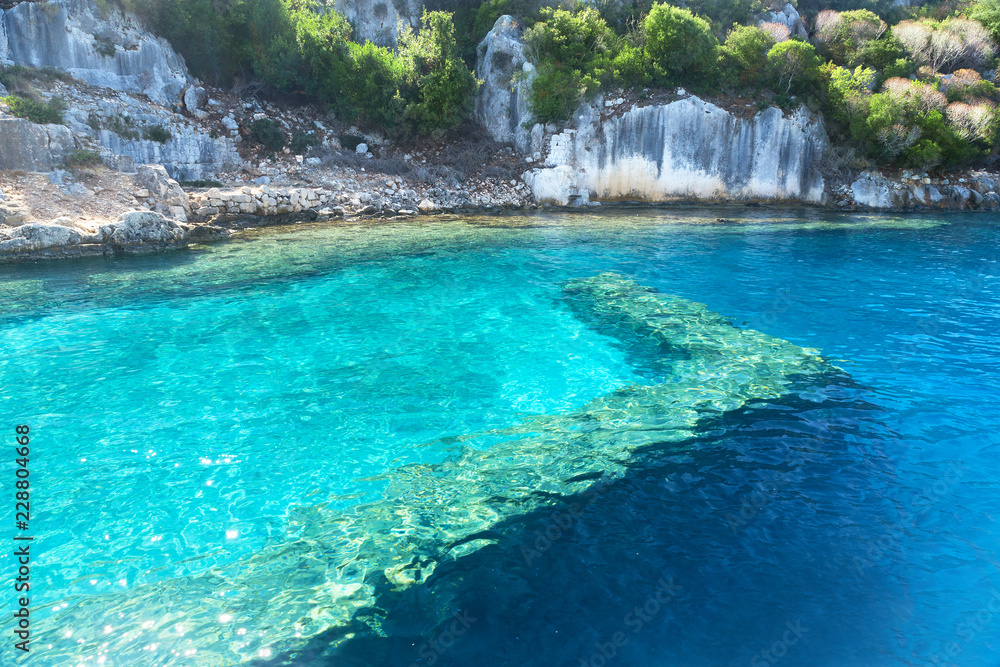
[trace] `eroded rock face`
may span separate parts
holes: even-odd
[[[188,78],[184,61],[164,40],[151,34],[135,19],[110,6],[105,14],[92,0],[49,0],[44,3],[24,2],[1,14],[0,19],[6,39],[0,36],[0,59],[27,66],[40,67],[52,66],[66,71],[73,76],[88,83],[118,90],[145,94],[154,101],[167,104],[178,100]]]
[[[632,200],[658,202],[680,199],[719,200],[782,200],[821,203],[824,199],[824,180],[817,167],[828,142],[822,123],[803,107],[786,118],[778,108],[771,108],[746,121],[694,96],[667,104],[632,109],[620,116],[603,119],[594,107],[584,106],[576,114],[578,126],[552,136],[545,167],[527,172],[523,177],[539,202],[561,205],[581,205],[593,200]]]
[[[116,251],[125,252],[138,252],[171,248],[183,245],[188,241],[188,233],[184,227],[175,221],[167,219],[161,214],[153,211],[133,211],[121,215],[114,223],[100,227],[99,234],[101,243]]]
[[[4,18],[5,11],[0,8],[0,64],[5,63],[8,58],[8,53],[9,49]]]
[[[195,180],[212,178],[220,171],[226,171],[241,163],[233,137],[213,136],[203,127],[163,107],[143,102],[125,93],[116,93],[106,98],[93,99],[86,97],[71,100],[71,108],[64,116],[75,134],[95,137],[102,146],[115,155],[130,159],[133,164],[163,164],[171,176],[183,180]],[[159,127],[167,132],[170,138],[162,143],[145,137],[149,127]]]
[[[784,8],[778,11],[767,12],[760,17],[759,23],[763,23],[768,22],[781,24],[789,28],[791,37],[798,37],[804,39],[808,39],[808,32],[802,19],[793,4],[787,3]]]
[[[385,46],[394,45],[398,37],[398,22],[400,21],[413,27],[418,26],[423,7],[423,0],[336,0],[334,9],[344,15],[354,28],[354,37],[357,41],[370,42]]]
[[[525,47],[520,38],[523,28],[514,17],[506,15],[499,18],[492,29],[478,46],[476,73],[483,81],[476,98],[476,117],[495,141],[512,143],[522,151],[527,151],[530,143],[530,130],[523,125],[534,121],[528,105],[528,93],[536,69],[527,59]],[[527,76],[523,81],[515,81],[515,75],[523,71]]]
[[[22,118],[0,118],[0,169],[15,169],[37,171],[46,171],[63,162],[66,156],[74,147],[73,135],[67,127],[60,125],[38,125]]]

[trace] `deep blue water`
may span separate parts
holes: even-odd
[[[264,664],[355,665],[999,665],[1000,656],[1000,230],[993,216],[881,217],[802,212],[671,209],[505,218],[499,228],[460,221],[377,227],[300,226],[172,255],[0,267],[0,395],[7,423],[33,426],[32,491],[39,625],[86,598],[204,572],[285,539],[296,506],[349,507],[379,492],[378,471],[408,463],[441,461],[453,452],[448,437],[517,423],[529,415],[566,413],[619,387],[656,381],[655,358],[579,321],[560,296],[565,280],[611,270],[707,306],[740,324],[815,349],[844,373],[703,422],[690,441],[645,447],[629,462],[627,474],[581,499],[570,498],[503,522],[499,541],[440,569],[422,586],[428,594],[450,595],[459,621],[422,616],[421,595],[387,595],[344,634],[338,630]],[[13,567],[7,554],[0,562],[7,591]],[[743,226],[704,222],[753,215]],[[46,661],[42,646],[31,664],[72,664]],[[13,665],[7,644],[0,660]]]

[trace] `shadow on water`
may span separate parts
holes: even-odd
[[[699,424],[697,438],[645,448],[634,457],[624,478],[597,484],[579,496],[555,498],[548,506],[499,524],[487,537],[496,543],[441,566],[423,583],[398,592],[382,585],[377,608],[360,611],[351,627],[319,635],[305,647],[256,665],[570,665],[771,665],[875,664],[891,638],[894,619],[905,613],[906,592],[871,550],[897,514],[884,487],[894,484],[890,460],[896,437],[880,424],[882,413],[847,376],[833,375],[824,386],[803,383],[780,400],[756,403]]]

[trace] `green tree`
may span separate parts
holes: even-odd
[[[420,32],[415,36],[409,29],[402,32],[399,39],[399,55],[406,65],[407,74],[405,78],[409,89],[407,97],[411,99],[405,110],[405,116],[420,133],[437,134],[456,126],[471,109],[478,83],[460,56],[451,14],[438,11],[429,13],[425,10],[422,16]]]
[[[524,39],[531,54],[531,60],[536,63],[538,73],[531,86],[530,103],[534,114],[543,122],[566,120],[582,100],[597,93],[603,85],[609,84],[614,75],[614,56],[619,43],[618,38],[596,10],[579,6],[572,11],[552,8],[543,8],[540,12],[540,21],[525,32]]]
[[[789,40],[777,44],[768,51],[766,59],[775,81],[776,89],[782,93],[787,94],[806,91],[808,84],[818,76],[821,61],[812,45],[801,41]]]
[[[719,50],[719,65],[723,82],[729,86],[748,88],[756,88],[764,86],[767,72],[766,56],[775,43],[771,35],[765,31],[755,26],[735,26],[728,33],[725,43]]]
[[[815,39],[818,51],[822,56],[842,65],[853,62],[858,51],[879,38],[887,29],[886,23],[874,13],[866,9],[841,12],[827,10],[819,13],[816,19],[816,30]]]
[[[686,85],[698,89],[704,89],[710,86],[715,75],[718,55],[718,42],[711,30],[710,24],[704,19],[696,16],[688,10],[661,3],[655,3],[645,21],[646,38],[645,47],[646,56],[657,70],[658,78],[664,83],[670,85]]]

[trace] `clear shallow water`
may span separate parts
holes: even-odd
[[[437,664],[767,664],[1000,664],[1000,604],[996,514],[1000,475],[998,231],[990,217],[894,218],[755,212],[751,225],[702,224],[744,210],[722,209],[500,219],[509,228],[450,222],[375,228],[302,226],[178,255],[2,267],[0,398],[13,421],[28,421],[36,432],[32,470],[40,621],[58,604],[197,573],[238,560],[295,533],[299,506],[349,507],[380,492],[379,471],[406,463],[442,461],[456,451],[451,436],[519,423],[531,415],[565,413],[617,388],[660,380],[650,349],[629,345],[587,325],[565,307],[562,282],[612,269],[668,293],[698,301],[746,326],[819,350],[851,376],[823,388],[805,383],[790,395],[705,422],[691,442],[644,448],[622,478],[587,497],[552,543],[530,558],[524,553],[561,516],[559,504],[505,523],[499,541],[439,571],[423,587],[447,591],[474,621],[453,645],[429,644],[450,626],[420,617],[420,602],[391,596],[332,651],[316,641],[294,659],[310,664]],[[644,616],[627,615],[651,596],[664,576],[675,584],[671,600]]]

